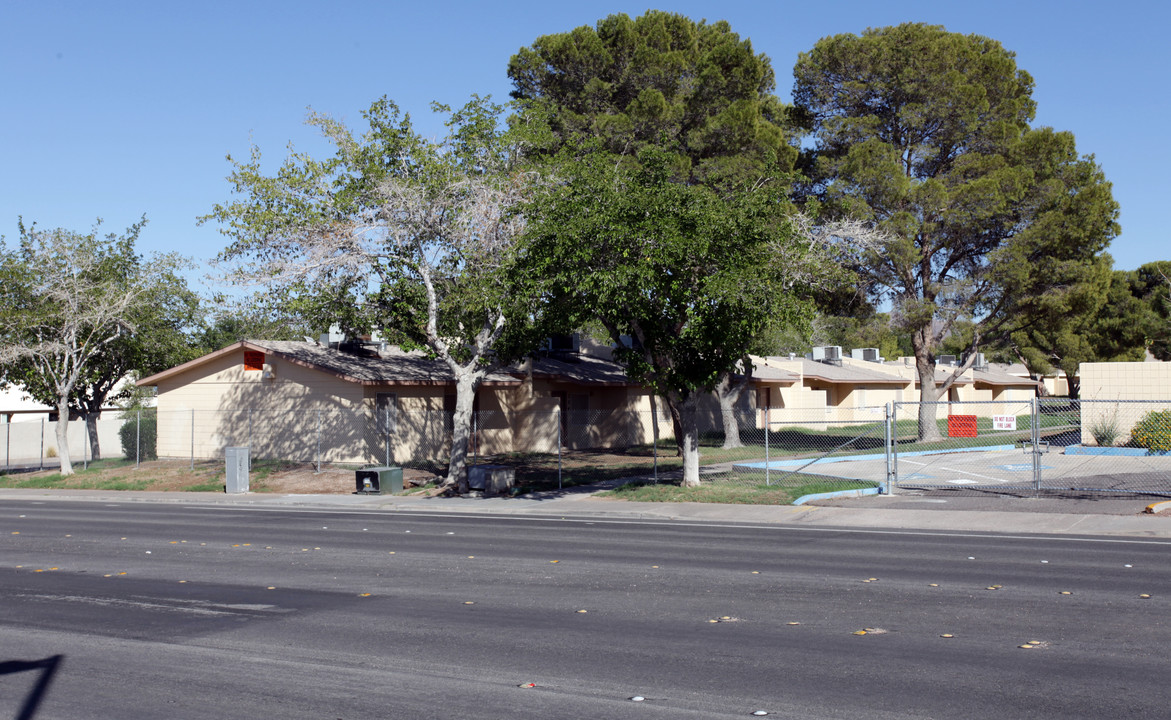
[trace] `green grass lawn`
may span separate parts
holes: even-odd
[[[644,502],[691,502],[769,505],[787,505],[805,495],[844,490],[874,488],[875,483],[805,475],[795,476],[796,482],[785,485],[765,485],[763,473],[743,473],[735,476],[703,483],[697,487],[681,487],[678,481],[656,483],[632,482],[610,491],[600,492],[599,496],[615,499]]]
[[[81,463],[73,464],[74,474],[65,477],[59,472],[42,471],[33,473],[20,472],[0,475],[0,488],[131,491],[142,490],[224,491],[224,469],[221,463],[200,462],[192,469],[181,463],[163,473],[136,469],[134,461],[118,458],[88,462],[88,467]]]

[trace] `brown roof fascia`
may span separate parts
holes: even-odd
[[[869,378],[832,378],[822,375],[805,372],[804,377],[818,380],[832,384],[859,385],[887,384],[896,385],[906,385],[908,381],[897,378],[886,379],[873,377]]]
[[[364,380],[330,368],[298,358],[275,349],[269,348],[246,341],[240,341],[234,344],[138,381],[137,386],[155,386],[160,380],[164,380],[220,357],[242,349],[262,352],[267,356],[275,356],[291,364],[329,374],[344,381],[366,386],[448,386],[454,384],[454,380],[428,380],[398,381],[392,379]],[[518,385],[521,381],[484,380],[481,385],[485,387],[501,387]]]
[[[638,384],[631,382],[600,380],[585,380],[578,378],[574,378],[566,374],[537,371],[533,371],[531,377],[557,381],[572,384],[608,387],[621,387],[638,386]],[[522,378],[526,377],[526,373],[514,371],[505,371],[509,374],[515,377]]]
[[[226,347],[166,370],[136,381],[136,386],[145,387],[157,385],[160,380],[164,380],[215,359],[231,353],[240,349],[245,348],[267,352],[265,348],[258,347],[244,341],[240,341]]]

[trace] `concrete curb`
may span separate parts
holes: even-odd
[[[816,493],[802,496],[793,501],[792,505],[803,505],[808,502],[812,501],[836,498],[849,497],[856,497],[881,494],[881,489],[877,487],[873,488],[869,488],[821,493]]]
[[[1163,501],[1153,503],[1149,505],[1144,509],[1144,513],[1155,514],[1168,509],[1171,509],[1171,500]]]
[[[1171,523],[1166,515],[1142,514],[1122,515],[990,510],[914,509],[882,507],[885,503],[898,501],[899,495],[870,495],[864,507],[841,507],[810,505],[725,505],[710,503],[663,503],[594,499],[584,492],[543,499],[503,498],[432,498],[392,496],[243,494],[125,491],[62,491],[31,489],[0,489],[0,501],[45,502],[98,502],[108,505],[162,504],[211,507],[248,511],[307,511],[376,513],[391,518],[397,515],[448,515],[493,516],[548,520],[592,520],[614,522],[672,522],[692,524],[713,523],[831,531],[1002,534],[1111,537],[1122,540],[1171,542]]]

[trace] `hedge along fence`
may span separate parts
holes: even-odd
[[[1131,430],[1131,444],[1136,447],[1142,447],[1154,452],[1171,452],[1171,410],[1150,411],[1140,419]]]
[[[152,410],[133,414],[124,421],[119,429],[119,437],[124,457],[128,459],[133,458],[137,461],[157,459],[157,420],[156,413]]]

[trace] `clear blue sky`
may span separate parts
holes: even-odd
[[[413,115],[423,129],[439,132],[428,108],[432,99],[457,105],[476,92],[507,100],[509,56],[540,35],[566,31],[613,13],[642,14],[649,5],[625,2],[393,2],[247,2],[60,2],[56,0],[0,0],[0,231],[11,243],[17,236],[17,220],[84,231],[100,216],[106,230],[120,231],[144,214],[150,219],[138,246],[145,251],[178,250],[205,265],[227,242],[214,226],[196,227],[195,218],[230,196],[225,155],[245,156],[253,140],[273,163],[283,158],[290,140],[301,150],[325,152],[329,149],[303,122],[309,106],[358,125],[360,110],[385,93]],[[1122,235],[1111,246],[1116,268],[1132,269],[1146,262],[1171,258],[1166,215],[1171,148],[1166,129],[1171,113],[1171,47],[1164,35],[1171,11],[1153,1],[879,2],[868,0],[808,2],[781,0],[703,2],[687,0],[655,7],[711,21],[723,19],[773,61],[780,96],[788,98],[796,56],[824,36],[911,21],[945,25],[948,30],[990,36],[1017,54],[1018,65],[1035,77],[1038,123],[1074,132],[1080,152],[1097,156],[1121,206]]]

